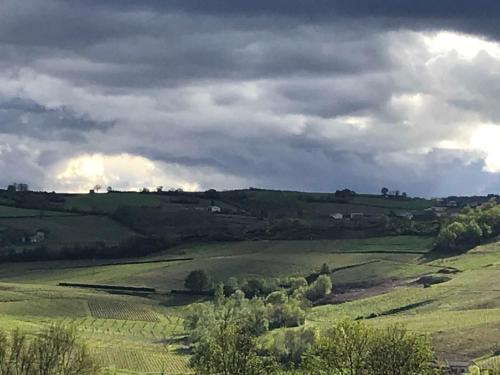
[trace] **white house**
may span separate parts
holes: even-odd
[[[218,206],[212,205],[214,206],[210,206],[209,210],[213,213],[219,213],[221,212],[221,208]]]
[[[44,231],[40,230],[38,230],[34,235],[26,236],[22,238],[22,242],[25,243],[39,243],[44,241],[46,236]]]
[[[396,216],[400,218],[404,218],[410,220],[412,220],[414,216],[411,212],[405,211],[401,212],[397,212],[396,215]]]
[[[334,220],[342,220],[343,218],[343,214],[341,213],[334,213],[330,215],[330,218]]]
[[[450,200],[452,201],[447,201],[446,204],[447,207],[457,207],[458,205],[456,201]]]

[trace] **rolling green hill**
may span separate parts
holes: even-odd
[[[214,282],[237,278],[240,282],[254,278],[270,280],[292,276],[311,277],[326,263],[330,268],[335,291],[307,311],[306,325],[321,328],[345,318],[363,319],[377,327],[401,322],[413,330],[431,335],[439,357],[449,359],[477,358],[488,359],[498,353],[497,338],[500,331],[500,289],[495,285],[500,273],[500,244],[494,243],[482,246],[461,255],[449,256],[432,252],[438,219],[400,219],[391,214],[403,211],[419,212],[435,203],[424,199],[396,199],[365,195],[342,197],[330,194],[253,190],[197,193],[116,193],[67,195],[36,193],[24,195],[0,193],[0,239],[15,241],[15,236],[43,230],[45,237],[41,243],[14,243],[2,247],[3,252],[43,246],[54,252],[65,247],[94,246],[98,243],[114,246],[132,238],[166,241],[165,246],[136,255],[127,253],[127,260],[118,253],[114,259],[92,259],[3,263],[0,267],[0,324],[33,333],[53,322],[76,326],[103,366],[135,374],[156,373],[187,374],[189,357],[182,323],[186,308],[190,303],[208,299],[203,295],[171,294],[172,290],[183,290],[185,277],[193,270],[204,269]],[[157,289],[155,293],[107,292],[101,290],[58,286],[62,282],[124,286],[144,286]],[[364,221],[350,220],[340,223],[328,217],[336,211],[347,215],[356,211],[366,214]],[[209,212],[212,205],[220,206],[222,213]],[[436,280],[445,282],[431,285]]]

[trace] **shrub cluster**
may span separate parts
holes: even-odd
[[[495,198],[476,208],[467,207],[458,215],[442,227],[438,236],[436,247],[438,250],[449,251],[460,251],[467,250],[481,243],[483,240],[494,237],[500,234],[500,207]]]
[[[46,329],[33,339],[18,331],[6,332],[0,330],[0,374],[5,375],[95,375],[101,373],[99,368],[84,344],[79,341],[74,330],[69,330],[55,325]]]

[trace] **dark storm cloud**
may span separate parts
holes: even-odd
[[[71,108],[48,108],[37,103],[31,100],[19,98],[9,98],[3,101],[0,97],[0,134],[12,134],[44,140],[64,140],[72,143],[77,142],[84,142],[86,138],[86,133],[92,130],[104,131],[114,125],[110,123],[90,121],[86,116],[75,113]]]
[[[51,168],[75,155],[99,153],[112,156],[127,153],[178,167],[187,176],[196,176],[199,187],[229,187],[224,179],[260,186],[314,190],[333,190],[344,185],[363,191],[376,191],[384,184],[416,194],[468,193],[455,186],[462,177],[475,193],[498,185],[498,175],[484,172],[484,155],[462,145],[478,123],[500,122],[498,78],[500,74],[499,58],[483,51],[467,60],[452,52],[431,52],[420,32],[454,30],[494,39],[499,38],[500,4],[492,1],[456,1],[422,2],[395,0],[350,1],[260,0],[154,0],[90,0],[82,2],[55,0],[4,0],[0,9],[0,141],[3,158],[2,175],[14,173],[15,177],[37,180],[40,186],[50,185]],[[198,172],[204,170],[219,174],[217,178]]]

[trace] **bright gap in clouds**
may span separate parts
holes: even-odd
[[[423,36],[424,41],[429,51],[433,54],[440,55],[452,52],[456,52],[460,58],[473,59],[476,55],[482,51],[486,52],[491,56],[500,59],[500,48],[499,44],[474,35],[464,34],[446,31],[431,34],[427,33]]]
[[[484,170],[488,172],[495,173],[500,172],[500,125],[488,124],[480,126],[478,130],[471,136],[471,147],[484,153],[485,155],[485,165]]]
[[[160,165],[144,157],[124,153],[116,155],[94,154],[86,154],[74,157],[59,164],[54,171],[57,189],[74,192],[86,192],[98,183],[104,189],[108,186],[118,189],[129,190],[137,190],[143,187],[152,188],[163,186],[167,188],[181,188],[187,191],[197,190],[199,187],[197,183],[182,177],[183,173],[174,165]]]

